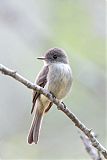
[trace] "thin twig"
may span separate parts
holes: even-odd
[[[94,160],[102,160],[102,159],[98,150],[94,147],[92,145],[89,138],[85,135],[83,134],[81,134],[80,137],[84,145],[86,150],[90,157]]]
[[[78,127],[89,139],[94,147],[107,159],[107,150],[101,145],[97,139],[92,133],[92,129],[88,129],[72,112],[62,103],[57,99],[52,96],[48,91],[41,87],[31,82],[20,75],[15,71],[12,70],[8,68],[1,64],[0,65],[0,69],[1,73],[9,76],[14,78],[16,80],[28,87],[30,89],[35,90],[46,96],[48,98],[55,104],[57,105],[58,109],[62,111],[72,120],[76,127]]]

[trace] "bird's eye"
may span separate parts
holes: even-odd
[[[57,55],[53,55],[53,58],[56,59],[57,59]]]

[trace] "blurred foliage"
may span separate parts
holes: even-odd
[[[1,63],[15,70],[33,82],[42,65],[44,65],[35,58],[43,53],[48,49],[55,46],[63,48],[67,51],[70,62],[73,72],[73,83],[72,90],[65,100],[64,100],[67,105],[79,118],[88,128],[92,128],[98,134],[98,138],[103,145],[105,145],[106,135],[106,109],[105,100],[106,96],[105,89],[106,84],[105,81],[105,10],[105,1],[95,0],[94,1],[90,0],[62,0],[64,1],[56,0],[52,1],[46,0],[22,0],[5,0],[0,2],[0,63]],[[26,139],[32,118],[30,114],[31,104],[31,91],[10,78],[1,75],[0,80],[0,90],[1,88],[0,97],[1,97],[0,104],[0,159],[73,159],[85,160],[89,158],[79,137],[78,131],[67,117],[56,109],[56,106],[53,106],[49,113],[45,116],[38,145],[28,145]]]

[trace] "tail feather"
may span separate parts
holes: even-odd
[[[37,107],[36,112],[34,116],[34,119],[33,119],[31,127],[29,132],[28,139],[28,143],[30,144],[34,142],[36,144],[37,144],[39,136],[41,125],[43,116],[43,112],[41,112],[40,109],[39,111]]]

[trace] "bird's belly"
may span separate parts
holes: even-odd
[[[72,80],[71,74],[71,70],[67,67],[67,68],[64,66],[59,67],[59,66],[55,68],[53,68],[53,71],[52,69],[49,77],[51,77],[49,80],[48,86],[48,90],[57,98],[60,99],[64,98],[69,91],[71,86]]]
[[[64,98],[69,90],[67,86],[68,83],[66,83],[62,81],[56,81],[58,80],[54,81],[54,83],[51,83],[50,87],[49,85],[49,90],[52,94],[53,92],[53,94],[56,98],[60,99]]]

